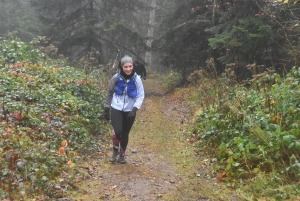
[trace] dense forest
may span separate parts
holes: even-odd
[[[300,157],[300,111],[299,92],[300,70],[299,66],[300,52],[300,30],[299,26],[300,4],[299,0],[150,0],[72,0],[0,0],[0,10],[0,56],[1,138],[0,145],[1,159],[0,188],[1,199],[12,198],[20,192],[19,199],[25,192],[25,186],[33,194],[44,190],[50,192],[61,165],[67,163],[73,168],[77,151],[87,151],[98,146],[96,142],[89,140],[88,135],[102,135],[107,128],[101,117],[103,112],[104,86],[107,82],[106,74],[114,71],[115,63],[126,53],[146,64],[148,70],[164,75],[162,85],[170,92],[177,87],[190,86],[195,87],[196,107],[203,107],[203,112],[190,128],[189,134],[199,140],[200,147],[209,146],[216,149],[207,154],[217,156],[219,164],[215,166],[215,173],[220,172],[232,182],[229,186],[233,188],[256,175],[270,175],[269,181],[266,178],[264,185],[276,188],[276,193],[267,190],[262,193],[258,189],[252,188],[246,189],[251,193],[273,196],[278,200],[287,199],[299,193]],[[67,157],[57,156],[56,149],[61,154],[67,152]],[[68,145],[70,140],[74,146],[71,150]],[[37,166],[36,161],[44,162]],[[47,141],[54,138],[55,143]],[[51,183],[42,183],[51,179]]]
[[[57,48],[56,54],[66,56],[70,61],[79,64],[75,61],[89,62],[93,65],[98,66],[109,65],[118,55],[129,54],[144,62],[151,68],[158,70],[172,69],[181,73],[184,81],[192,71],[205,67],[208,59],[213,58],[217,66],[218,74],[224,73],[229,68],[234,71],[238,80],[249,78],[253,75],[253,71],[260,73],[264,72],[267,68],[271,68],[282,74],[286,73],[299,62],[298,37],[299,28],[298,21],[299,4],[295,1],[251,0],[233,1],[220,0],[200,1],[196,0],[182,1],[134,1],[71,1],[49,1],[45,2],[37,0],[9,1],[3,0],[1,4],[1,25],[0,34],[2,38],[12,34],[26,42],[44,36],[42,44],[46,46],[50,45]],[[254,65],[256,69],[249,70],[249,65]]]

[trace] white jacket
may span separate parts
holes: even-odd
[[[116,73],[111,79],[106,93],[106,97],[105,101],[104,106],[109,108],[111,107],[117,110],[127,112],[131,111],[134,107],[140,109],[144,99],[144,91],[143,84],[141,79],[136,73],[134,74],[135,78],[135,82],[137,91],[137,96],[134,98],[130,98],[127,94],[127,88],[125,88],[124,93],[121,95],[116,95],[115,92],[116,85],[118,81],[118,73]],[[129,81],[128,79],[127,82]]]

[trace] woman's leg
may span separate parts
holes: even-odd
[[[113,107],[111,110],[111,123],[114,130],[116,136],[118,140],[121,140],[122,131],[123,127],[123,112],[115,109]]]
[[[121,149],[125,152],[126,149],[128,144],[129,138],[129,134],[134,122],[135,118],[135,117],[128,118],[128,116],[127,118],[128,112],[125,112],[123,118],[123,123],[121,139],[120,141]]]
[[[128,112],[127,112],[123,114],[123,129],[120,142],[121,147],[120,150],[120,154],[118,160],[118,162],[123,164],[126,163],[125,157],[125,153],[127,146],[129,138],[129,133],[134,122],[135,117],[127,118]]]
[[[119,154],[119,147],[122,130],[122,120],[123,116],[121,112],[112,108],[111,111],[111,122],[113,129],[112,141],[113,147],[113,153],[111,157],[110,158],[110,162],[115,162],[117,157]]]
[[[129,112],[124,112],[113,109],[111,111],[111,122],[117,139],[120,140],[120,145],[121,145],[119,158],[118,161],[120,163],[126,163],[125,158],[125,153],[128,143],[129,137],[129,133],[131,129],[135,119],[135,117],[132,117],[128,118],[127,116]]]
[[[135,117],[128,118],[127,116],[129,112],[123,112],[112,108],[111,111],[111,122],[115,133],[118,140],[120,140],[120,143],[121,147],[124,151],[126,150],[129,138],[129,133],[131,129],[135,119]]]

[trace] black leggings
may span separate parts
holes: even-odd
[[[127,147],[129,138],[129,133],[131,129],[135,119],[135,117],[128,118],[127,116],[129,112],[125,112],[117,110],[113,108],[111,108],[111,123],[117,138],[120,140],[120,144],[122,149],[125,151]]]

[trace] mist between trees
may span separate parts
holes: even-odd
[[[196,70],[204,69],[210,72],[206,62],[213,57],[217,71],[209,73],[223,74],[229,69],[233,70],[237,81],[249,78],[254,74],[263,73],[268,68],[284,75],[294,66],[299,64],[299,16],[300,3],[296,0],[285,1],[265,0],[212,0],[208,1],[196,0],[150,0],[112,0],[50,0],[46,1],[34,0],[1,0],[0,5],[0,34],[2,38],[17,37],[24,41],[30,41],[40,36],[40,45],[53,48],[53,57],[64,56],[72,62],[82,68],[86,65],[91,65],[97,68],[112,68],[114,63],[123,55],[127,54],[145,63],[147,68],[160,72],[171,70],[180,72],[184,84],[189,74]],[[255,69],[248,69],[249,65],[254,65]]]

